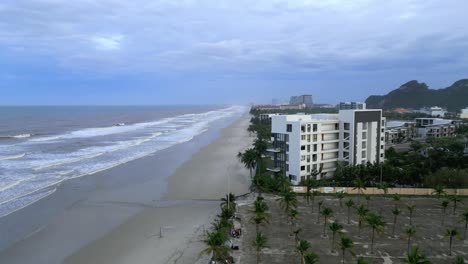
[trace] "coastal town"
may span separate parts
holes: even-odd
[[[248,130],[255,139],[253,146],[238,155],[239,160],[249,169],[252,182],[252,194],[237,198],[231,193],[222,199],[221,211],[211,231],[207,232],[205,241],[215,263],[266,263],[465,263],[468,250],[467,235],[468,213],[466,205],[468,194],[468,135],[466,109],[462,109],[457,113],[449,113],[438,106],[415,110],[397,110],[367,109],[364,102],[343,102],[333,107],[329,105],[314,106],[311,95],[292,96],[289,104],[253,105],[251,111],[251,124]],[[392,120],[395,113],[404,120]]]

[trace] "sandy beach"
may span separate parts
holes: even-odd
[[[219,200],[228,190],[238,195],[249,192],[250,181],[248,172],[236,158],[236,154],[251,145],[252,139],[246,130],[249,121],[248,117],[243,117],[232,125],[224,129],[220,137],[193,155],[191,159],[181,165],[167,180],[168,190],[159,206],[152,208],[147,208],[124,223],[114,228],[111,232],[82,248],[76,253],[66,258],[65,264],[90,263],[195,263],[199,258],[199,253],[203,248],[202,238],[203,230],[209,226],[211,219],[219,212]]]

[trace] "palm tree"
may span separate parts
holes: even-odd
[[[280,202],[280,206],[283,208],[286,213],[289,213],[290,209],[293,208],[297,207],[298,202],[296,193],[289,191],[287,191],[282,193],[280,198],[277,200]]]
[[[449,239],[449,255],[452,256],[452,246],[454,236],[456,238],[460,237],[459,236],[459,234],[458,230],[454,229],[447,229],[446,232],[445,237],[448,237]]]
[[[401,212],[401,209],[397,208],[394,208],[392,211],[393,216],[394,214],[394,219],[392,235],[395,236],[395,230],[397,222],[397,218],[399,214],[400,216]]]
[[[399,203],[401,199],[401,196],[399,194],[394,194],[392,197],[396,208]]]
[[[342,192],[337,192],[335,195],[338,200],[339,198],[339,204],[341,208],[342,206],[342,200],[345,196],[345,193],[341,191]]]
[[[411,251],[412,252],[408,251],[407,257],[406,264],[429,264],[431,263],[427,258],[425,255],[421,254],[418,252],[419,248],[417,247],[413,247]]]
[[[362,203],[358,208],[357,206],[358,223],[358,237],[360,237],[362,226],[362,224],[365,218],[369,211]]]
[[[354,182],[355,188],[354,186],[353,190],[358,190],[358,192],[359,198],[363,192],[362,190],[366,190],[366,185],[364,181],[359,178],[357,178]]]
[[[454,262],[452,263],[457,264],[464,264],[465,262],[465,261],[464,257],[460,256],[457,256]]]
[[[300,228],[293,231],[293,232],[295,239],[295,243],[297,244],[299,240],[299,235],[302,231],[302,229]]]
[[[320,191],[316,190],[315,189],[312,193],[312,212],[314,211],[314,207],[315,199],[316,196],[320,195]]]
[[[258,155],[256,150],[252,148],[248,149],[243,153],[240,153],[237,155],[241,162],[244,164],[245,168],[249,169],[251,178],[253,178],[253,171],[256,167],[257,163]]]
[[[444,189],[445,187],[441,185],[438,185],[434,187],[434,191],[431,193],[434,194],[437,196],[437,199],[440,199],[441,196],[446,194],[446,193]]]
[[[254,203],[254,213],[264,213],[268,211],[269,209],[269,207],[264,200],[263,197],[260,196],[259,195]]]
[[[200,255],[208,255],[212,254],[212,260],[217,260],[222,259],[222,258],[227,256],[230,250],[229,247],[225,246],[225,242],[227,241],[227,237],[225,232],[219,231],[215,231],[211,232],[207,232],[206,238],[204,241],[207,245],[208,247],[202,251],[201,250]]]
[[[328,218],[332,216],[333,214],[333,210],[330,208],[326,207],[321,211],[321,215],[325,218],[324,219],[323,236],[326,236],[326,229]]]
[[[304,264],[304,257],[307,251],[310,249],[311,245],[308,241],[304,240],[302,240],[297,244],[296,249],[296,253],[297,251],[300,255],[301,259],[301,264]]]
[[[254,223],[256,226],[256,234],[259,234],[259,226],[265,223],[269,223],[268,218],[269,218],[269,214],[265,213],[256,213],[251,219],[251,223]]]
[[[331,248],[331,252],[334,252],[335,237],[336,233],[340,233],[342,231],[343,227],[343,226],[336,221],[329,225],[329,228],[332,233],[332,239]]]
[[[312,189],[318,186],[316,180],[310,177],[306,179],[304,183],[306,187],[307,190],[306,191],[305,199],[306,199],[308,205],[310,204],[310,200],[312,196],[313,198],[313,193]]]
[[[376,213],[370,212],[372,213],[368,213],[366,217],[366,221],[369,226],[372,230],[371,243],[371,253],[373,253],[374,239],[376,230],[378,232],[382,232],[386,223],[384,221],[382,215]]]
[[[304,261],[305,259],[305,264],[317,264],[319,262],[319,258],[317,254],[313,252],[311,252],[306,255],[305,254]]]
[[[413,213],[416,207],[414,204],[412,205],[407,204],[406,206],[409,212],[409,220],[411,226],[412,224],[412,219]]]
[[[360,256],[359,258],[358,256],[357,263],[358,264],[368,264],[370,263],[366,260],[365,259],[364,257]]]
[[[342,252],[342,263],[345,263],[345,255],[346,251],[351,249],[354,245],[354,243],[350,238],[345,236],[341,236],[341,239],[339,243],[339,246]]]
[[[225,198],[221,198],[221,202],[222,201],[220,205],[221,207],[225,206],[229,206],[231,208],[235,211],[236,207],[236,202],[235,204],[236,199],[235,195],[233,193],[229,193],[228,195],[227,193]]]
[[[299,215],[299,212],[297,210],[293,209],[291,209],[288,214],[290,220],[291,226],[294,226],[294,220],[297,220]]]
[[[347,223],[349,226],[350,222],[350,212],[351,208],[355,205],[354,201],[351,199],[349,199],[349,200],[345,202],[345,206],[346,205],[348,209],[347,214]]]
[[[463,221],[465,222],[464,235],[464,240],[466,240],[466,236],[468,227],[468,209],[465,209],[464,213],[462,215],[462,220],[460,221],[464,222]]]
[[[369,195],[365,195],[366,205],[369,209],[369,205],[371,198],[371,196]]]
[[[407,252],[411,252],[410,251],[411,238],[416,234],[416,229],[412,226],[410,226],[406,228],[405,232],[407,236],[408,240],[407,243],[408,241],[407,248]]]
[[[446,210],[449,204],[449,201],[445,200],[441,203],[442,209],[442,227],[443,225],[444,227],[445,221]]]
[[[321,213],[321,208],[323,205],[323,200],[322,200],[318,202],[318,209],[317,220],[317,224],[319,224],[320,217]]]
[[[459,195],[452,195],[449,199],[452,203],[453,201],[453,214],[455,215],[457,207],[458,202],[463,204],[462,200],[457,196]]]
[[[262,250],[263,249],[267,247],[267,243],[268,241],[266,236],[260,232],[261,233],[257,233],[256,237],[253,243],[253,247],[254,246],[256,250],[257,264],[260,263],[260,254]]]

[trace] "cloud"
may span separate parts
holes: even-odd
[[[8,0],[0,5],[0,48],[13,56],[23,60],[46,57],[58,67],[75,70],[115,74],[140,72],[175,73],[183,72],[188,73],[198,72],[227,74],[304,73],[327,71],[366,71],[405,68],[420,68],[423,61],[426,65],[426,70],[437,69],[449,61],[457,61],[450,67],[467,68],[468,55],[462,50],[468,42],[468,28],[463,22],[461,11],[468,8],[468,2],[457,1],[411,0],[380,1],[362,0],[351,1],[339,0],[290,0],[229,1],[187,0],[182,1],[104,0],[89,1],[25,0]]]
[[[119,50],[121,47],[121,42],[124,36],[120,35],[113,35],[109,36],[105,36],[107,37],[102,36],[98,36],[90,38],[95,45],[96,49],[101,50]]]

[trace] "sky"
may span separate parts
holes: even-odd
[[[425,82],[432,88],[443,88],[462,78],[468,78],[468,27],[466,20],[467,0],[394,0],[390,1],[372,0],[231,0],[146,0],[2,0],[0,4],[0,105],[58,105],[107,104],[112,105],[155,104],[270,103],[272,98],[285,99],[294,94],[312,94],[316,103],[332,103],[355,100],[362,101],[372,94],[384,94],[411,80]]]

